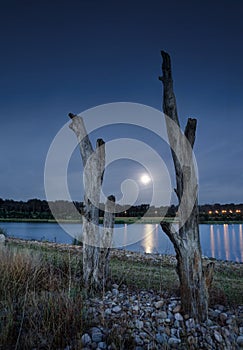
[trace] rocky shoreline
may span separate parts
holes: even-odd
[[[177,261],[175,255],[159,254],[151,254],[139,252],[130,251],[122,249],[111,249],[110,254],[110,258],[114,257],[119,259],[133,261],[147,261],[157,264],[157,263],[161,264],[161,262],[166,263],[172,266],[176,266]],[[68,251],[73,252],[82,253],[82,245],[75,245],[60,243],[56,243],[45,241],[27,240],[16,238],[10,237],[6,237],[6,243],[13,243],[23,245],[27,247],[36,246],[53,249],[55,249],[58,251]],[[213,261],[217,267],[217,265],[222,267],[225,266],[230,266],[234,268],[242,268],[243,264],[242,262],[236,262],[232,261],[220,260],[215,259],[204,256],[202,260],[206,263]]]
[[[119,286],[114,284],[111,289],[104,294],[101,298],[90,299],[87,303],[87,317],[90,318],[90,323],[94,325],[83,334],[81,338],[83,349],[88,350],[95,349],[99,350],[133,349],[137,350],[154,349],[216,349],[243,349],[243,306],[238,306],[237,310],[230,310],[226,307],[222,305],[216,305],[209,310],[209,317],[208,321],[202,324],[196,324],[193,319],[186,315],[181,314],[180,298],[176,297],[165,298],[161,295],[153,291],[142,290],[138,292],[129,290],[125,285]],[[74,348],[70,345],[70,349]]]

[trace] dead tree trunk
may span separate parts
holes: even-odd
[[[84,201],[83,224],[83,278],[85,287],[89,290],[100,290],[106,280],[107,276],[103,274],[109,269],[101,269],[102,265],[100,262],[102,241],[99,232],[99,207],[101,187],[102,185],[105,166],[105,143],[102,139],[98,139],[96,145],[96,149],[94,150],[90,141],[82,118],[69,112],[69,116],[72,120],[70,127],[76,135],[79,143],[84,170]],[[113,228],[114,224],[110,218],[109,222],[110,226],[110,233],[113,233]],[[111,215],[114,217],[114,210]],[[110,216],[108,212],[105,216]],[[108,260],[108,253],[107,255],[107,262]],[[113,201],[114,204],[115,199]]]
[[[101,239],[101,247],[100,266],[99,270],[102,275],[103,284],[103,288],[106,286],[109,275],[109,260],[110,250],[112,246],[113,238],[113,234],[115,219],[115,197],[112,195],[107,198],[106,206],[105,204],[105,209],[103,227],[103,231]]]
[[[179,231],[173,230],[172,226],[165,221],[161,221],[162,228],[172,242],[176,251],[177,263],[177,271],[179,276],[181,299],[183,312],[199,322],[207,320],[208,314],[208,288],[212,282],[213,264],[210,265],[203,271],[202,257],[199,233],[198,214],[198,187],[193,158],[193,154],[192,150],[194,143],[197,123],[196,119],[188,119],[184,134],[181,131],[177,112],[176,99],[173,90],[173,85],[170,56],[166,52],[162,51],[161,53],[163,61],[162,68],[163,76],[159,78],[162,81],[164,89],[163,98],[163,109],[166,120],[167,131],[173,159],[176,177],[176,187],[175,191],[178,198],[179,206],[178,212],[179,224]]]

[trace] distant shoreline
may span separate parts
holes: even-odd
[[[161,219],[156,217],[147,217],[143,218],[129,217],[116,217],[115,222],[115,224],[160,224]],[[25,218],[27,219],[11,218],[0,218],[0,222],[12,222],[39,223],[57,223],[57,222],[56,220],[52,219],[46,220],[48,219],[33,219]],[[212,225],[221,224],[243,224],[243,220],[224,220],[226,221],[220,220],[221,221],[213,220],[201,220],[200,219],[199,224],[214,224]],[[78,224],[82,224],[82,221],[78,220],[66,219],[60,219],[58,222],[63,223]],[[173,217],[168,217],[163,219],[167,221],[167,222],[171,222],[173,221]],[[103,223],[103,219],[101,217],[100,221],[101,225]],[[175,222],[179,222],[176,219]]]

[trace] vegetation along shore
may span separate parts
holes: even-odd
[[[49,222],[56,222],[56,221],[52,214],[47,201],[38,199],[31,199],[27,201],[18,201],[0,198],[0,221]],[[116,205],[116,212],[118,212],[115,219],[117,223],[133,223],[139,221],[143,223],[159,223],[166,213],[166,221],[176,217],[177,210],[177,206],[173,205],[166,207],[162,206],[158,208],[147,204],[142,204],[133,206],[123,205],[125,206]],[[232,203],[228,204],[222,204],[217,203],[213,204],[205,204],[199,206],[199,219],[200,223],[238,223],[243,222],[243,204],[236,204]],[[83,202],[71,202],[60,200],[50,203],[52,208],[55,210],[55,216],[58,221],[79,223],[81,219],[81,215],[83,208]],[[103,214],[104,204],[100,202],[100,222],[103,222]],[[75,206],[77,210],[73,210]]]

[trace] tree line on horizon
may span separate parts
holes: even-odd
[[[51,220],[55,220],[49,207],[48,201],[37,199],[31,199],[27,201],[18,201],[10,199],[4,199],[0,198],[0,219],[28,219]],[[220,220],[224,219],[237,221],[243,219],[243,204],[236,204],[232,203],[226,204],[214,203],[216,204],[207,204],[199,205],[199,213],[200,221]],[[165,211],[167,217],[172,217],[176,216],[177,210],[178,207],[172,204],[169,208],[164,206],[158,207],[152,206],[148,204],[131,205],[122,205],[116,204],[117,217],[142,217],[145,215],[151,217],[157,217],[164,216]],[[83,209],[83,202],[73,201],[75,202],[70,202],[62,200],[58,200],[52,203],[55,207],[55,211],[58,215],[58,219],[62,219],[79,220]],[[104,204],[100,202],[100,217],[103,217],[104,213]],[[73,205],[78,209],[75,213],[73,209]]]

